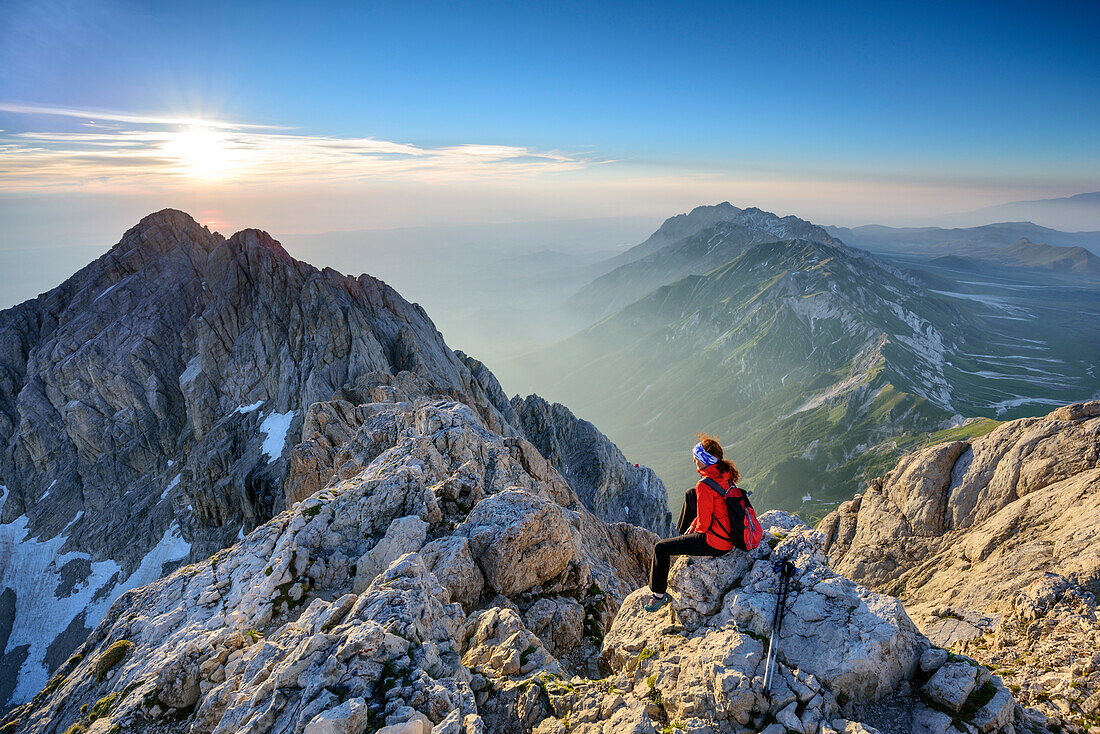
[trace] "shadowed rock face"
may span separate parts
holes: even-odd
[[[0,313],[0,590],[14,601],[0,605],[0,632],[5,632],[5,670],[22,671],[0,679],[0,701],[29,699],[123,591],[148,583],[181,564],[209,556],[287,507],[332,481],[351,458],[313,440],[336,428],[333,416],[342,416],[353,436],[361,421],[354,408],[372,401],[374,393],[457,400],[470,407],[490,430],[519,441],[512,408],[492,373],[479,362],[449,349],[423,310],[367,274],[356,278],[294,260],[265,232],[247,229],[226,239],[179,211],[165,210],[144,218],[111,250],[47,294]],[[303,438],[310,453],[292,450]]]
[[[578,419],[563,405],[549,403],[535,394],[521,400],[518,396],[510,403],[518,424],[528,439],[559,469],[586,506],[607,522],[622,521],[646,527],[663,536],[671,535],[672,522],[666,487],[651,469],[630,464],[620,450],[590,422]]]

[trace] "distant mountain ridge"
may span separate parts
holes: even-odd
[[[1082,247],[1062,247],[1035,243],[1023,239],[1015,243],[988,248],[976,248],[969,250],[965,254],[940,256],[933,259],[933,263],[952,257],[956,264],[975,269],[986,269],[990,266],[1013,269],[1044,270],[1058,273],[1096,278],[1100,278],[1100,258]]]
[[[953,215],[942,218],[961,225],[983,224],[990,221],[1002,221],[1006,220],[1019,221],[1026,220],[1061,229],[1080,230],[1100,230],[1100,192],[1089,192],[1066,197],[1012,202],[982,208],[975,211]]]
[[[726,264],[704,275],[687,276],[657,290],[563,343],[526,357],[519,364],[552,394],[567,396],[619,435],[635,435],[633,446],[664,458],[654,462],[669,480],[686,481],[689,461],[680,455],[696,430],[717,431],[730,455],[745,463],[749,485],[766,493],[764,502],[797,507],[803,494],[843,497],[856,490],[859,467],[850,461],[864,448],[891,435],[944,428],[958,411],[946,353],[957,349],[959,337],[978,333],[980,326],[943,299],[927,292],[899,271],[864,252],[843,245],[795,240],[752,244]],[[721,222],[694,239],[722,236]],[[791,484],[794,471],[807,472],[814,480]],[[952,334],[941,331],[943,323],[956,326]]]
[[[1041,297],[1025,308],[1003,295],[1018,290],[1015,280],[965,283],[940,274],[907,269],[843,242],[811,223],[783,218],[813,237],[776,241],[772,232],[781,219],[758,210],[721,206],[700,208],[666,221],[659,242],[687,231],[685,236],[595,279],[579,293],[572,304],[588,308],[596,323],[572,337],[500,366],[497,372],[582,409],[632,452],[643,454],[665,479],[678,485],[693,480],[682,449],[699,429],[717,433],[743,465],[748,485],[763,492],[762,503],[813,513],[805,502],[835,502],[850,496],[872,472],[895,460],[901,447],[942,432],[988,430],[988,423],[964,424],[964,416],[1003,417],[1092,395],[1100,386],[1082,347],[1099,341],[1086,315],[1099,304],[1097,294],[1086,285],[1060,291],[1059,301]],[[986,248],[1004,264],[1051,267],[1065,251],[1015,241]],[[1061,307],[1082,314],[1079,322],[1055,316]],[[1036,332],[1037,316],[1056,319]],[[990,239],[1004,238],[993,226]]]
[[[1094,253],[1100,252],[1100,231],[1067,232],[1045,227],[1027,221],[1017,222],[1005,222],[965,228],[917,227],[898,228],[879,225],[865,225],[853,228],[826,226],[825,230],[850,245],[879,252],[965,255],[964,247],[991,247],[1012,244],[1021,240],[1061,247],[1083,247]]]
[[[730,260],[752,245],[782,240],[801,239],[826,243],[838,242],[826,230],[793,216],[781,217],[754,207],[740,209],[726,202],[715,206],[698,207],[688,214],[669,218],[648,240],[607,262],[618,265],[584,287],[570,300],[569,308],[594,318],[606,316],[660,286],[687,275],[701,275]]]

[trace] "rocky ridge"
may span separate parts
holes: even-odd
[[[390,386],[378,386],[354,410],[365,419],[351,438],[342,421],[313,419],[316,442],[327,441],[356,468],[293,505],[227,549],[118,598],[97,628],[34,699],[8,713],[0,732],[253,732],[431,734],[494,732],[845,732],[906,731],[1012,732],[1031,727],[997,678],[967,660],[930,647],[897,600],[863,588],[825,567],[821,535],[783,512],[763,516],[772,539],[753,552],[714,559],[679,559],[672,573],[673,604],[652,615],[642,611],[646,563],[656,535],[630,524],[605,524],[586,509],[563,478],[527,439],[496,434],[469,405],[425,398],[407,400]],[[799,569],[779,655],[777,685],[770,698],[761,694],[762,656],[776,598],[774,562],[786,557]],[[351,402],[340,398],[316,409],[316,416],[333,415]]]
[[[370,417],[356,410],[378,389],[403,400],[430,398],[461,401],[498,435],[519,440],[521,419],[491,372],[481,362],[448,348],[424,310],[368,274],[355,278],[294,260],[265,232],[247,229],[226,239],[179,211],[165,210],[146,217],[105,254],[52,291],[0,313],[0,702],[29,700],[103,616],[114,598],[182,564],[207,558],[296,501],[350,472],[353,458],[365,465],[374,457],[342,455],[339,450]],[[585,446],[615,466],[601,480],[600,491],[609,496],[629,495],[633,489],[620,482],[644,481],[643,498],[665,507],[663,484],[649,471],[622,472],[625,459],[606,437],[584,422]],[[557,412],[557,432],[572,435],[575,416]],[[634,521],[667,527],[659,512]],[[319,424],[338,425],[349,433],[335,438]],[[566,439],[557,456],[574,451]]]
[[[1025,704],[1037,707],[1066,726],[1084,729],[1100,724],[1100,637],[1096,603],[1100,585],[1100,401],[1064,406],[1044,417],[1015,420],[980,438],[937,445],[907,456],[890,473],[871,482],[866,492],[841,506],[820,524],[833,567],[868,586],[902,597],[920,627],[934,640],[996,668]]]

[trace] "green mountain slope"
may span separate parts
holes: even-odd
[[[580,290],[569,302],[571,312],[594,318],[602,318],[633,302],[658,287],[684,276],[703,274],[729,261],[755,244],[792,239],[805,239],[829,243],[837,242],[824,229],[793,216],[781,217],[754,207],[739,209],[727,203],[711,207],[699,207],[688,214],[670,218],[647,240],[604,264],[614,266]]]
[[[762,506],[814,512],[853,495],[863,478],[928,433],[960,427],[964,415],[992,415],[1016,408],[1039,387],[1049,399],[1081,394],[1082,384],[1049,369],[1064,360],[1036,355],[1034,362],[1022,361],[1027,349],[1045,349],[1022,337],[1015,308],[990,297],[925,290],[914,278],[865,252],[837,244],[797,240],[742,245],[740,231],[721,223],[688,239],[692,242],[731,238],[739,254],[707,274],[684,277],[658,289],[566,341],[500,367],[506,381],[531,386],[579,409],[634,455],[642,456],[673,487],[688,485],[695,477],[689,454],[696,430],[717,433]]]

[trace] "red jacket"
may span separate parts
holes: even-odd
[[[699,481],[696,486],[697,514],[691,528],[692,532],[705,533],[707,544],[718,550],[731,550],[733,546],[729,540],[731,529],[727,506],[723,498],[703,481]],[[730,485],[730,475],[719,471],[716,464],[697,470],[700,475],[714,480],[727,491]]]

